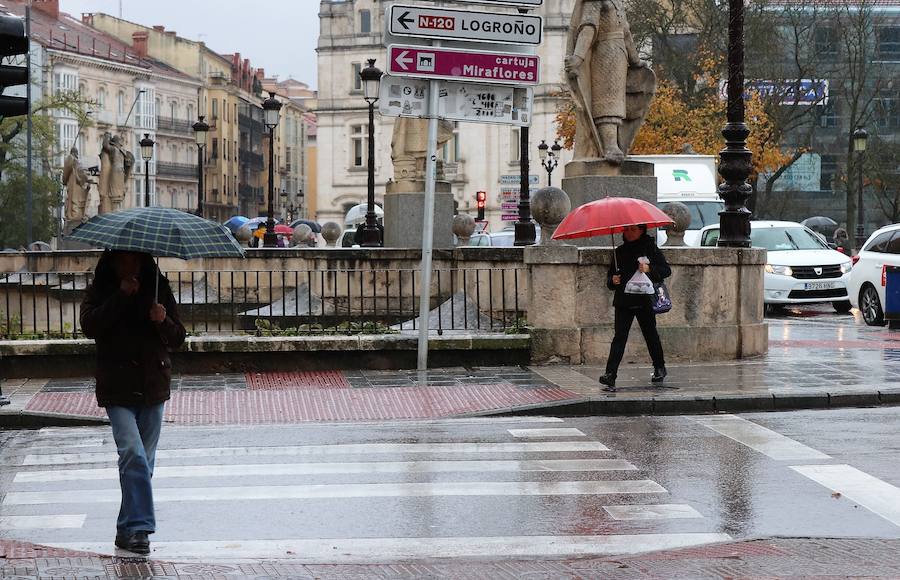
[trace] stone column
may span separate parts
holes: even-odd
[[[578,247],[565,245],[552,246],[538,245],[524,247],[524,261],[528,268],[530,277],[529,288],[528,324],[532,327],[532,361],[538,364],[560,363],[565,364],[581,364],[581,331],[576,321],[577,287],[576,283],[579,258]]]

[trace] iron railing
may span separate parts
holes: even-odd
[[[198,166],[194,164],[177,163],[169,162],[157,162],[157,174],[161,179],[166,177],[196,180],[198,176]]]
[[[167,276],[179,307],[179,314],[189,332],[199,334],[311,335],[320,334],[393,334],[418,332],[421,323],[418,313],[421,284],[418,269],[365,270],[359,269],[332,270],[254,271],[171,271]],[[502,333],[522,330],[525,314],[525,269],[518,267],[434,269],[430,292],[430,311],[427,323],[430,332]],[[52,338],[77,338],[83,336],[78,321],[80,306],[93,273],[11,273],[0,279],[0,339]]]

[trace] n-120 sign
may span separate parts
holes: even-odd
[[[542,18],[535,15],[479,12],[407,5],[392,5],[388,13],[389,30],[390,35],[436,39],[528,45],[537,45],[541,44],[542,26]]]

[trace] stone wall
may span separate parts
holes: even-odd
[[[670,312],[656,318],[667,359],[675,361],[736,359],[764,354],[767,349],[767,329],[763,319],[763,276],[766,252],[758,249],[668,248],[664,251],[674,274],[666,281],[672,297],[673,307]],[[531,272],[528,319],[532,329],[532,361],[538,364],[559,363],[604,365],[613,335],[613,293],[606,288],[606,278],[611,252],[609,248],[579,248],[572,246],[536,246],[525,249],[524,258]],[[649,362],[649,356],[636,322],[629,340],[625,361]]]

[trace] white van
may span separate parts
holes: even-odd
[[[691,223],[685,234],[685,244],[689,246],[699,246],[699,232],[701,228],[719,222],[719,212],[724,210],[724,203],[717,194],[716,155],[632,155],[628,159],[652,163],[657,181],[657,206],[661,207],[666,203],[676,201],[686,204],[691,214]],[[665,231],[659,230],[657,234],[657,244],[663,245],[666,238]]]

